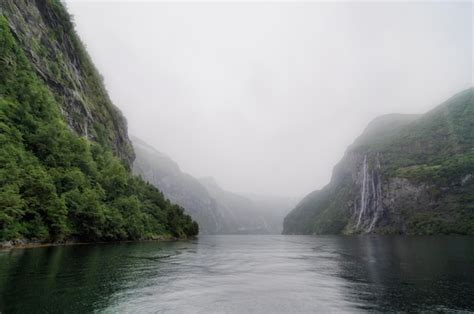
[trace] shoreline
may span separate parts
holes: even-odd
[[[48,242],[28,242],[28,240],[23,240],[5,241],[0,244],[0,252],[5,251],[17,249],[27,249],[47,247],[66,246],[86,245],[109,244],[135,243],[146,242],[171,242],[196,239],[196,237],[185,238],[167,237],[158,237],[154,239],[131,240],[115,241],[82,242],[80,241]]]

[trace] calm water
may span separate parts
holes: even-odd
[[[17,312],[164,312],[177,313],[186,312],[282,313],[326,311],[340,312],[420,310],[474,310],[474,237],[419,237],[267,236],[240,236],[202,236],[197,240],[183,242],[118,244],[20,249],[0,252],[0,313]]]

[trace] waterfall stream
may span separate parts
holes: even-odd
[[[382,189],[380,173],[380,162],[378,154],[375,159],[375,167],[371,170],[369,166],[367,155],[365,155],[362,167],[362,178],[359,213],[356,228],[363,228],[368,232],[373,230],[383,210],[382,201]]]
[[[358,218],[357,227],[359,227],[361,220],[366,208],[367,188],[368,167],[367,166],[367,155],[364,156],[363,167],[363,178],[361,192],[361,204]]]

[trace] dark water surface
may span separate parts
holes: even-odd
[[[201,236],[198,240],[168,243],[155,242],[19,249],[0,252],[0,313],[19,312],[30,313],[41,312],[134,312],[205,313],[214,312],[249,313],[350,312],[364,311],[449,310],[474,311],[474,237],[460,237],[292,236],[269,236],[238,235],[232,236]]]

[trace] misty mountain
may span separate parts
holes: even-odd
[[[267,196],[242,196],[222,189],[213,178],[201,178],[200,181],[206,188],[210,194],[216,201],[219,209],[232,223],[232,233],[269,234],[281,234],[283,227],[283,219],[295,203],[292,198]]]
[[[139,175],[162,191],[166,197],[184,207],[186,212],[198,222],[200,227],[200,233],[207,234],[231,234],[240,233],[263,234],[281,234],[284,216],[294,204],[291,199],[271,197],[247,197],[223,190],[212,178],[204,178],[199,180],[188,174],[182,172],[176,162],[164,154],[158,151],[138,138],[134,137],[132,139],[136,155],[133,170],[135,174]]]
[[[197,221],[200,226],[200,233],[209,234],[219,233],[223,230],[227,229],[226,221],[217,208],[216,201],[209,194],[204,186],[195,178],[181,171],[178,165],[170,158],[147,144],[136,137],[132,137],[133,144],[136,156],[133,166],[133,172],[160,189],[168,199],[179,204]]]
[[[321,190],[313,192],[303,199],[284,220],[284,234],[369,233],[432,234],[447,233],[474,234],[474,89],[471,88],[456,95],[426,114],[420,115],[405,115],[393,114],[376,118],[346,151],[342,160],[335,166],[330,183]]]

